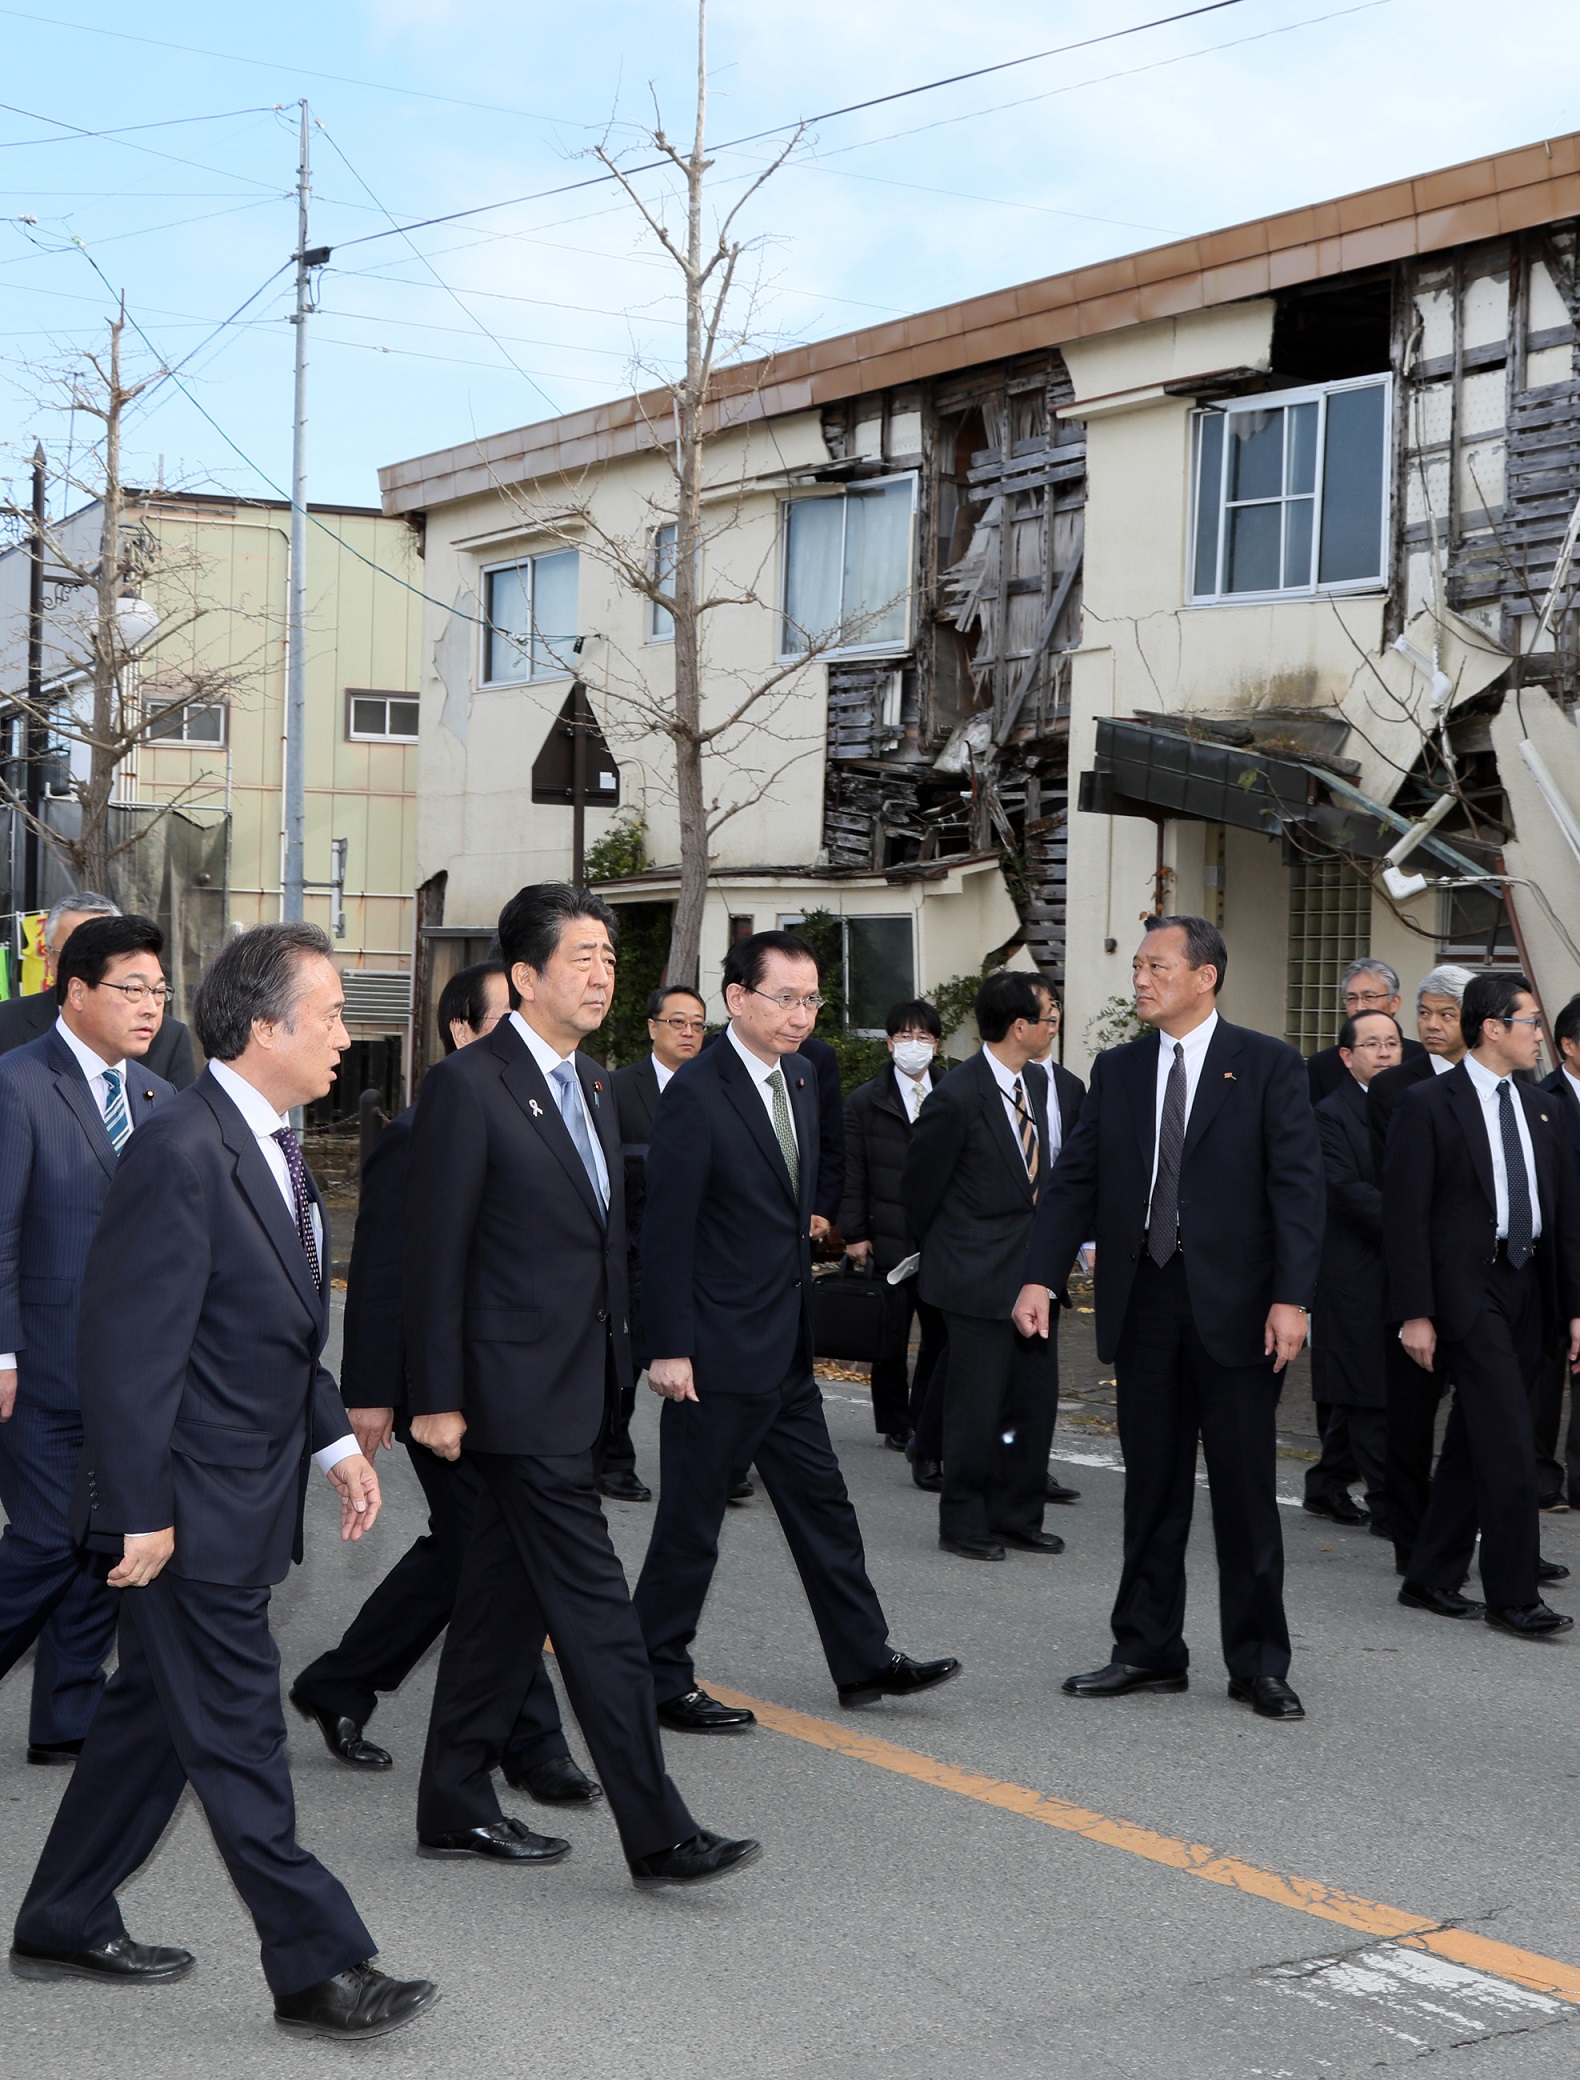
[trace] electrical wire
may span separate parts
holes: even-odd
[[[246,115],[273,113],[272,108],[266,105],[206,115],[187,116],[99,130],[74,132],[74,140],[116,139],[133,132],[225,120]],[[0,141],[0,149],[17,149],[69,141],[65,136]],[[18,113],[37,121],[50,122],[56,120],[0,102],[0,108],[7,112]]]
[[[166,161],[269,190],[274,193],[274,184],[260,179],[160,151],[153,147],[132,143],[120,136],[114,140],[124,148]],[[37,121],[51,124],[65,134],[59,141],[85,142],[110,134],[94,132],[56,118],[0,102],[0,107]],[[257,113],[272,115],[274,109],[261,109]]]

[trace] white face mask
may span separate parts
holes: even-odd
[[[901,1040],[896,1042],[893,1048],[893,1061],[902,1072],[918,1077],[930,1066],[935,1053],[935,1042],[929,1040]]]

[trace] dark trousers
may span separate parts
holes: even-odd
[[[145,1588],[120,1591],[119,1662],[68,1785],[16,1924],[18,1938],[35,1945],[71,1952],[99,1946],[125,1933],[115,1890],[151,1856],[189,1783],[203,1808],[217,1847],[259,1933],[263,1973],[276,1996],[298,1991],[372,1957],[378,1949],[342,1885],[296,1841],[294,1797],[286,1757],[277,1650],[268,1626],[269,1589],[225,1586],[184,1579],[167,1569]]]
[[[1385,1408],[1319,1401],[1316,1411],[1322,1449],[1319,1461],[1306,1471],[1305,1495],[1307,1502],[1326,1502],[1345,1497],[1353,1481],[1364,1480],[1367,1509],[1381,1522],[1385,1511],[1386,1447],[1387,1423]]]
[[[293,1686],[320,1709],[365,1725],[376,1708],[378,1693],[396,1690],[449,1623],[482,1484],[475,1463],[466,1455],[451,1463],[419,1445],[406,1446],[429,1507],[429,1529],[410,1548],[367,1599],[338,1645],[304,1669]],[[510,1778],[534,1764],[567,1754],[557,1699],[539,1653],[525,1699],[499,1759]]]
[[[944,1344],[945,1330],[941,1312],[917,1298],[915,1278],[885,1288],[881,1346],[871,1364],[871,1390],[875,1427],[881,1436],[902,1435],[912,1428],[911,1409],[914,1392],[924,1393]],[[920,1338],[914,1386],[909,1373],[909,1339],[913,1314],[920,1322]]]
[[[1542,1306],[1538,1272],[1532,1263],[1517,1271],[1500,1257],[1488,1269],[1485,1307],[1466,1337],[1445,1344],[1446,1368],[1454,1383],[1454,1400],[1426,1510],[1410,1561],[1410,1577],[1430,1586],[1457,1589],[1467,1573],[1480,1526],[1480,1574],[1486,1602],[1497,1608],[1528,1608],[1539,1600],[1536,1566],[1539,1555],[1539,1511],[1529,1393],[1543,1354]]]
[[[491,1770],[520,1715],[546,1633],[552,1639],[561,1674],[629,1859],[641,1858],[691,1838],[698,1826],[665,1772],[647,1653],[596,1493],[593,1450],[572,1456],[536,1458],[474,1453],[482,1487],[453,1612],[439,1666],[418,1796],[418,1831],[425,1835],[490,1825],[501,1818]]]
[[[1568,1334],[1566,1328],[1545,1354],[1538,1369],[1532,1392],[1532,1415],[1539,1495],[1543,1498],[1562,1496],[1572,1505],[1580,1505],[1580,1389],[1573,1390],[1563,1463],[1558,1459],[1558,1440],[1566,1386],[1573,1385],[1567,1358]]]
[[[650,1544],[633,1599],[649,1654],[659,1701],[670,1701],[697,1686],[691,1648],[718,1557],[718,1538],[731,1482],[740,1467],[754,1463],[789,1544],[835,1684],[856,1684],[883,1666],[888,1658],[887,1623],[867,1574],[860,1529],[829,1437],[820,1397],[810,1371],[794,1373],[769,1393],[711,1393],[699,1402],[665,1401],[661,1417],[659,1502]]]
[[[941,1326],[942,1342],[930,1371],[924,1381],[919,1365],[917,1376],[913,1383],[909,1414],[912,1431],[911,1452],[913,1459],[941,1463],[943,1455],[943,1419],[948,1377],[948,1350],[946,1317],[934,1309]]]
[[[1218,1568],[1221,1635],[1225,1663],[1232,1677],[1287,1674],[1291,1649],[1282,1601],[1283,1549],[1276,1490],[1276,1408],[1281,1381],[1268,1363],[1239,1367],[1221,1366],[1208,1355],[1192,1319],[1182,1256],[1177,1254],[1161,1269],[1143,1254],[1136,1274],[1116,1355],[1118,1431],[1125,1464],[1123,1571],[1112,1617],[1116,1661],[1138,1667],[1179,1670],[1189,1665],[1183,1628],[1186,1599],[1185,1555],[1194,1506],[1198,1438],[1205,1454]]]
[[[633,1365],[633,1375],[619,1390],[618,1399],[611,1405],[607,1426],[598,1455],[598,1474],[619,1470],[635,1471],[636,1458],[634,1444],[630,1434],[630,1425],[634,1414],[636,1394],[636,1374],[643,1368]]]
[[[982,1540],[999,1531],[1024,1534],[1042,1529],[1050,1449],[1058,1405],[1057,1312],[1054,1308],[1049,1337],[1023,1337],[1011,1321],[946,1312],[949,1359],[943,1403],[943,1486],[940,1498],[940,1535],[947,1538]]]
[[[1436,1365],[1430,1372],[1418,1366],[1403,1349],[1395,1329],[1389,1329],[1387,1356],[1387,1384],[1385,1494],[1384,1520],[1395,1547],[1396,1563],[1409,1575],[1412,1571],[1412,1551],[1425,1513],[1430,1489],[1438,1407],[1447,1386],[1444,1349],[1439,1346]]]
[[[104,1585],[101,1571],[89,1565],[68,1530],[67,1514],[82,1449],[82,1421],[78,1410],[41,1407],[28,1401],[24,1384],[11,1419],[0,1430],[0,1499],[7,1521],[0,1539],[0,1677],[36,1644],[28,1739],[41,1745],[81,1740],[89,1729],[105,1685],[104,1664],[114,1640],[119,1598]]]

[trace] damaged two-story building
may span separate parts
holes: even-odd
[[[1116,1028],[1141,918],[1159,908],[1199,909],[1223,923],[1233,956],[1224,1009],[1308,1049],[1332,1040],[1343,964],[1372,951],[1413,980],[1440,958],[1526,962],[1551,1012],[1580,986],[1580,673],[1572,566],[1580,523],[1580,381],[1576,353],[1580,138],[1569,137],[1035,282],[730,369],[718,381],[704,510],[703,581],[736,601],[709,617],[708,698],[721,712],[752,677],[784,676],[734,760],[741,807],[716,832],[701,964],[711,980],[733,933],[828,909],[843,919],[850,1020],[874,1027],[887,1001],[1002,956],[1038,966],[1066,990],[1068,1058],[1079,1063]],[[672,900],[679,849],[667,740],[641,725],[632,687],[663,689],[668,616],[621,581],[606,549],[649,539],[653,570],[666,554],[666,398],[655,392],[384,469],[383,507],[420,527],[427,608],[417,850],[429,985],[478,943],[514,886],[571,869],[571,819],[548,771],[559,721],[588,699],[608,808],[588,811],[589,836],[608,831],[614,800],[641,809],[650,863],[604,886],[622,904]]]

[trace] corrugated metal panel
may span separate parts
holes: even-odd
[[[411,979],[408,973],[400,971],[350,970],[343,973],[345,996],[344,1020],[347,1024],[370,1025],[388,1029],[404,1025],[411,1014]]]

